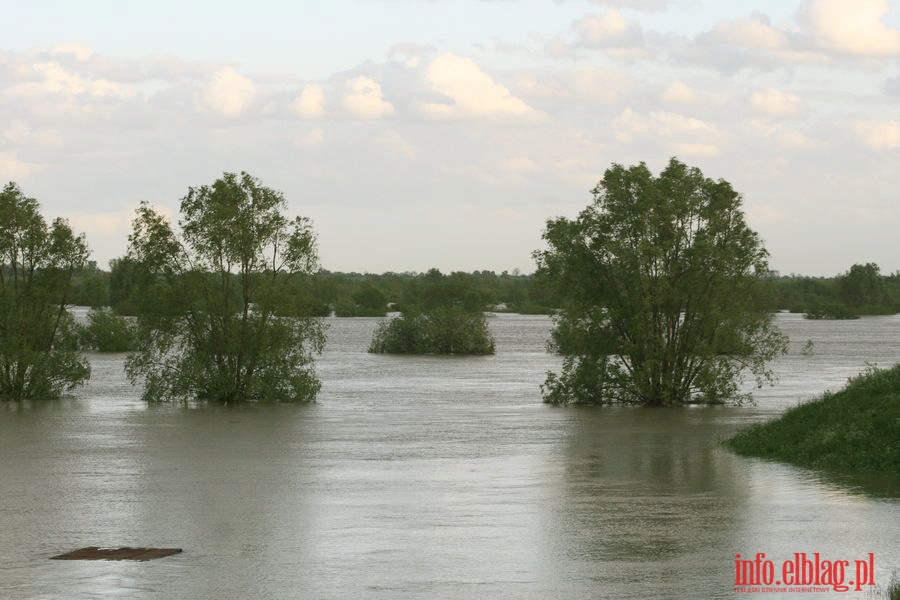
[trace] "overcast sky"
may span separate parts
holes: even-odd
[[[766,241],[772,267],[784,273],[833,275],[858,262],[876,261],[885,273],[900,269],[900,5],[886,0],[504,0],[275,2],[270,0],[197,2],[46,1],[0,2],[0,181],[13,180],[41,203],[47,217],[65,216],[86,235],[100,266],[125,252],[133,209],[142,199],[174,214],[188,186],[210,183],[224,171],[246,170],[285,194],[293,212],[314,219],[323,267],[341,271],[534,270],[530,253],[541,246],[540,235],[547,217],[576,215],[591,199],[589,191],[611,163],[645,162],[656,172],[674,155],[742,192],[748,221]]]

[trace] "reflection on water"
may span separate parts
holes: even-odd
[[[900,360],[900,319],[894,317],[825,323],[780,314],[779,321],[792,340],[792,353],[779,363],[780,385],[757,393],[758,405],[746,408],[640,409],[636,408],[562,409],[542,405],[537,386],[559,360],[543,351],[549,322],[546,318],[504,315],[489,320],[498,342],[497,356],[471,358],[391,357],[364,352],[376,319],[331,319],[329,343],[318,367],[324,386],[318,404],[303,406],[253,406],[237,409],[146,406],[121,374],[122,355],[92,355],[93,380],[72,398],[31,406],[1,405],[0,418],[0,597],[369,598],[426,598],[732,597],[734,554],[763,552],[780,561],[799,551],[852,560],[874,551],[878,582],[885,583],[900,564],[900,502],[874,498],[797,468],[733,456],[717,443],[737,429],[829,388],[837,389],[869,361],[886,366]],[[183,546],[185,554],[148,563],[48,561],[49,556],[84,545]],[[812,358],[798,352],[808,338],[815,344]]]

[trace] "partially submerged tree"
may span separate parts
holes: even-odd
[[[573,220],[562,218],[549,221],[543,236],[549,248],[535,253],[538,266],[565,299],[551,345],[565,357],[561,375],[549,373],[543,388],[545,400],[552,403],[628,403],[665,406],[694,402],[718,403],[743,399],[736,393],[743,374],[749,371],[760,385],[774,378],[766,363],[786,351],[786,339],[772,324],[772,315],[762,309],[759,300],[767,268],[767,254],[758,236],[745,223],[739,194],[724,180],[713,181],[673,158],[657,178],[642,164],[628,168],[613,164],[593,191],[594,201]]]
[[[101,352],[125,352],[135,350],[137,339],[137,328],[136,323],[128,318],[117,315],[109,307],[93,308],[88,314],[88,321],[86,325],[81,326],[79,331],[80,345],[83,349],[95,350]]]
[[[479,294],[461,284],[461,274],[456,273],[446,276],[434,267],[426,273],[416,278],[402,299],[401,316],[381,322],[374,332],[369,351],[374,353],[483,355],[495,353],[495,344],[482,310],[484,304]]]
[[[141,273],[133,279],[142,283],[142,296],[153,300],[138,305],[140,331],[139,350],[127,359],[126,370],[132,382],[144,379],[146,400],[204,400],[228,403],[247,401],[308,401],[314,398],[320,386],[313,369],[313,352],[320,352],[324,344],[323,324],[316,318],[284,317],[281,308],[289,302],[286,286],[292,275],[314,272],[317,262],[314,236],[309,220],[299,217],[289,220],[283,214],[288,206],[282,194],[264,186],[249,174],[225,174],[211,185],[191,188],[181,202],[180,236],[162,215],[142,203],[133,224],[128,256]]]
[[[24,195],[15,183],[8,183],[0,193],[0,399],[16,400],[52,398],[84,382],[90,375],[90,366],[77,349],[77,334],[72,316],[66,311],[73,274],[85,266],[89,252],[83,235],[76,236],[66,221],[57,218],[49,227],[41,215],[37,201]]]
[[[466,310],[463,306],[448,306],[423,310],[415,309],[404,311],[400,316],[382,322],[376,328],[368,351],[374,353],[409,354],[438,354],[477,355],[494,354],[495,344],[482,312]]]

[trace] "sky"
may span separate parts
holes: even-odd
[[[125,253],[134,209],[144,199],[175,218],[188,187],[211,183],[224,172],[246,171],[285,194],[291,213],[310,217],[317,233],[322,267],[333,271],[534,270],[531,252],[542,247],[541,235],[547,218],[576,216],[592,200],[590,191],[610,165],[644,162],[656,173],[674,156],[712,178],[728,180],[743,196],[747,220],[770,251],[770,266],[784,274],[834,276],[856,263],[877,262],[884,274],[900,270],[900,4],[886,0],[387,0],[159,2],[0,0],[0,182],[13,181],[40,202],[47,218],[62,216],[86,236],[99,266]]]

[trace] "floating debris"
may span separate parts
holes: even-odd
[[[92,546],[51,557],[51,559],[62,560],[121,560],[144,561],[160,558],[182,552],[182,548],[142,548],[120,547],[100,547]]]

